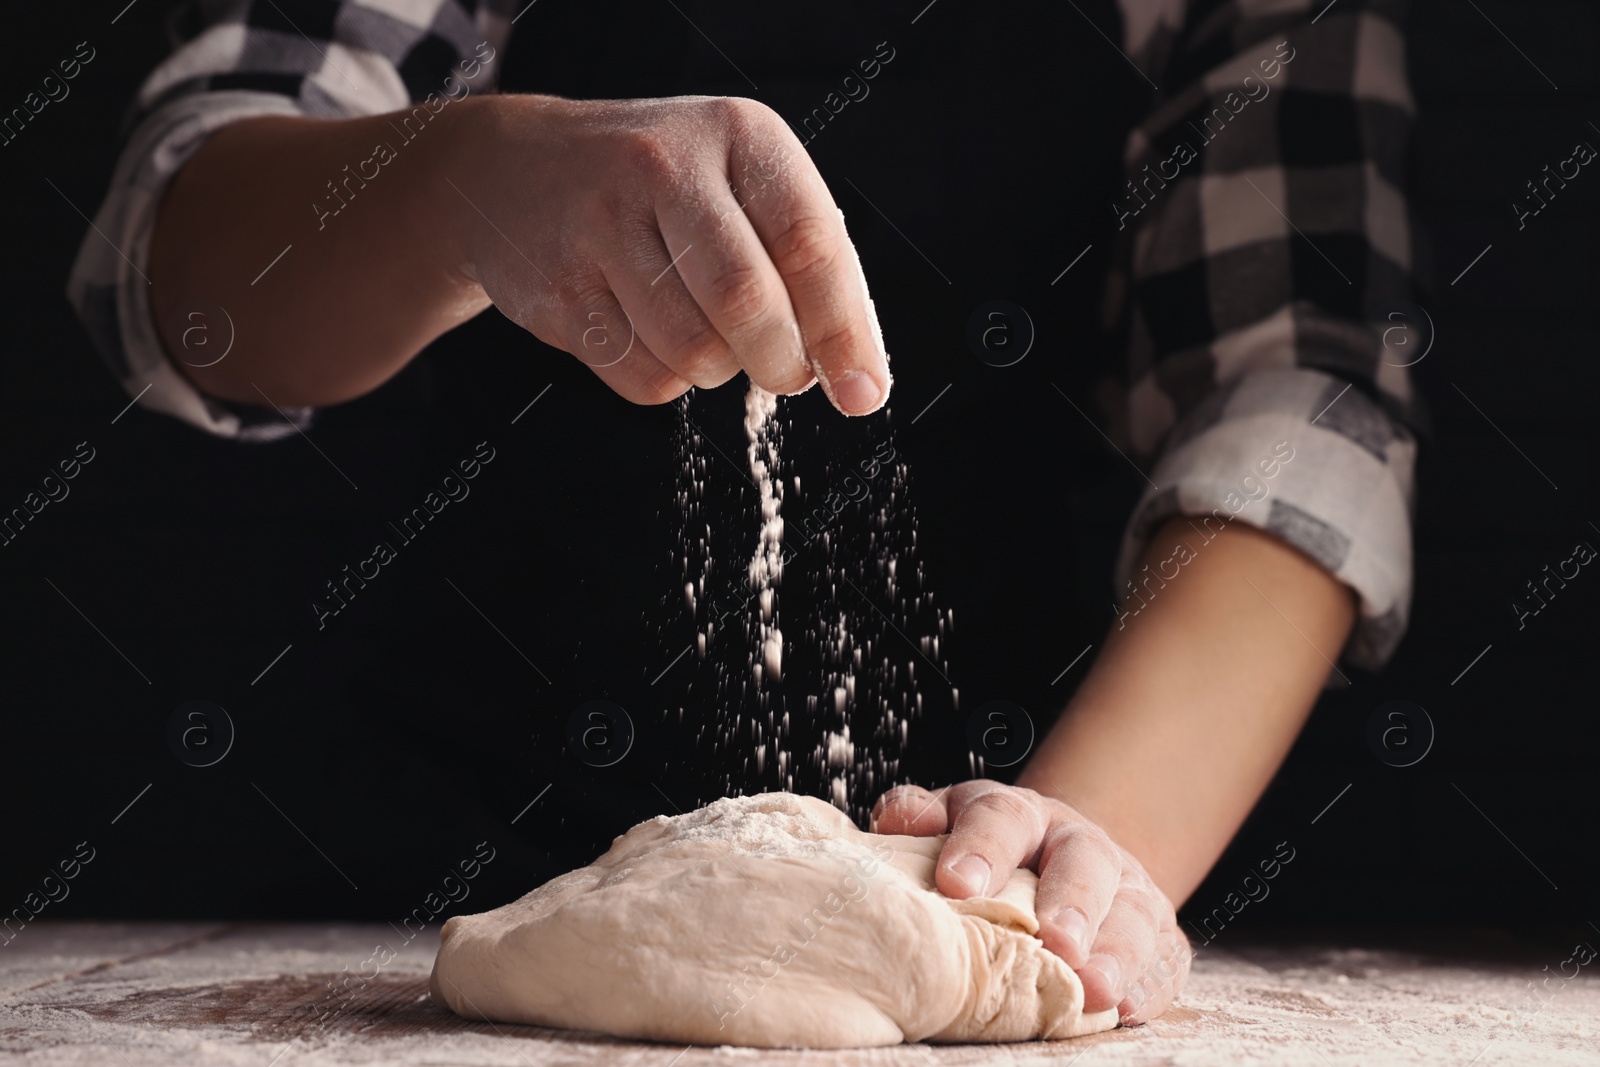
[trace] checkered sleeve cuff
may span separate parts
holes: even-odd
[[[233,122],[260,115],[296,115],[331,119],[376,114],[453,92],[451,79],[462,82],[461,63],[472,63],[472,90],[494,85],[498,54],[510,32],[509,5],[498,0],[476,4],[447,0],[389,0],[380,6],[348,0],[220,0],[178,9],[169,25],[182,44],[148,76],[136,99],[111,184],[80,247],[66,292],[97,350],[126,391],[144,407],[177,418],[207,432],[244,441],[266,441],[289,435],[310,424],[311,408],[271,409],[226,402],[202,394],[168,359],[151,307],[148,258],[158,208],[168,183],[213,132]],[[208,322],[208,332],[230,337],[232,331]]]
[[[1116,571],[1117,589],[1125,589],[1154,531],[1171,516],[1189,516],[1205,541],[1233,521],[1242,521],[1271,533],[1309,557],[1359,594],[1359,620],[1342,656],[1353,665],[1372,669],[1389,659],[1405,630],[1410,603],[1412,485],[1416,446],[1413,437],[1353,383],[1307,368],[1280,368],[1244,376],[1217,390],[1183,419],[1172,435],[1126,528]]]
[[[237,119],[268,114],[300,114],[291,99],[267,93],[240,91],[189,96],[171,103],[141,123],[123,149],[111,187],[81,245],[68,284],[68,297],[98,351],[128,394],[149,410],[169,415],[215,435],[253,441],[273,440],[310,425],[311,408],[288,408],[282,412],[225,402],[202,394],[167,357],[151,307],[148,257],[158,209],[165,186],[210,133]],[[233,336],[221,323],[206,323],[208,333],[217,338]]]

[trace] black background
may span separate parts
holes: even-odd
[[[97,457],[0,555],[3,851],[0,909],[8,910],[85,839],[97,854],[50,917],[354,917],[398,920],[483,840],[497,849],[465,911],[498,904],[595,854],[637,819],[709,801],[733,774],[695,738],[714,717],[714,661],[670,663],[693,632],[680,604],[673,489],[681,466],[679,409],[629,406],[579,365],[488,312],[446,337],[370,397],[319,414],[310,439],[236,445],[135,407],[103,368],[62,296],[71,258],[107,183],[125,102],[164,52],[161,3],[146,0],[109,25],[121,2],[9,12],[0,50],[0,104],[8,109],[85,38],[99,55],[0,157],[4,196],[4,357],[0,364],[0,506],[10,510],[85,439]],[[575,96],[749,94],[798,119],[883,40],[897,51],[882,75],[808,146],[846,215],[873,287],[897,377],[888,412],[848,426],[813,393],[786,403],[785,471],[816,485],[890,435],[905,461],[926,587],[958,620],[944,656],[962,706],[932,689],[901,769],[904,780],[944,783],[967,770],[965,714],[990,696],[1015,700],[1044,728],[1088,663],[1052,680],[1108,623],[1114,537],[1141,483],[1051,384],[1084,405],[1108,355],[1095,333],[1122,134],[1142,109],[1144,84],[1084,18],[1112,28],[1111,5],[961,4],[869,6],[617,5],[543,0],[516,25],[503,86]],[[1510,206],[1524,183],[1597,132],[1592,4],[1426,1],[1413,10],[1409,63],[1422,114],[1413,156],[1413,201],[1431,233],[1431,285],[1421,294],[1439,339],[1413,374],[1436,424],[1419,463],[1416,598],[1410,632],[1391,667],[1324,698],[1282,772],[1191,906],[1207,911],[1282,840],[1297,859],[1243,923],[1599,923],[1594,646],[1600,581],[1587,570],[1520,632],[1509,605],[1526,581],[1600,535],[1594,495],[1594,220],[1599,177],[1588,169],[1520,233]],[[347,610],[318,632],[309,603],[482,440],[496,460]],[[232,751],[215,767],[186,767],[166,745],[167,720],[181,702],[199,698],[225,706],[238,730]],[[1025,306],[1040,338],[1018,366],[987,367],[964,344],[968,315],[993,297]],[[590,768],[566,750],[566,717],[593,697],[627,707],[638,732],[627,758]],[[1396,697],[1425,706],[1438,734],[1426,759],[1402,770],[1380,763],[1365,740],[1371,712]],[[754,495],[723,455],[703,448],[715,534],[737,556],[754,540]],[[733,385],[690,401],[690,418],[742,463],[741,387]],[[790,618],[817,610],[814,576],[784,586]],[[1050,282],[1088,244],[1091,252],[1055,286]]]

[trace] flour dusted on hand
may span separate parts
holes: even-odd
[[[663,1042],[823,1048],[890,1045],[904,1041],[999,1042],[1078,1036],[1115,1027],[1117,1012],[1083,1013],[1083,988],[1070,968],[1038,941],[1034,874],[1017,870],[999,897],[955,901],[933,888],[934,862],[945,839],[864,834],[828,803],[783,792],[720,800],[683,816],[657,816],[634,827],[591,865],[554,879],[508,906],[446,922],[430,985],[433,998],[463,1017],[597,1031]]]

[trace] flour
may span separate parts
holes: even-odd
[[[777,588],[783,573],[783,520],[779,512],[783,495],[778,459],[777,397],[751,381],[745,403],[744,426],[748,442],[747,453],[751,477],[759,492],[760,523],[758,541],[748,569],[750,587],[757,594],[760,616],[755,644],[761,656],[751,664],[754,681],[759,687],[764,671],[775,682],[782,680],[782,633],[777,623]]]
[[[781,446],[795,434],[781,399],[751,383],[740,412],[745,451],[735,452],[725,407],[700,414],[689,397],[680,402],[673,581],[662,604],[689,613],[694,630],[660,661],[683,695],[677,709],[663,708],[663,718],[694,723],[693,744],[720,778],[701,787],[721,796],[776,790],[821,796],[862,823],[880,792],[902,780],[900,766],[914,719],[958,710],[959,696],[948,675],[954,616],[935,604],[916,554],[917,520],[907,498],[909,475],[885,418],[813,429],[828,447],[783,456]],[[794,468],[810,462],[804,480]]]
[[[1083,1051],[1078,1067],[1142,1067],[1151,1063],[1308,1067],[1365,1063],[1419,1067],[1452,1064],[1594,1067],[1600,1032],[1600,984],[1584,970],[1531,1021],[1520,1018],[1529,980],[1562,956],[1543,935],[1525,940],[1502,932],[1445,930],[1365,944],[1340,928],[1323,928],[1310,945],[1269,930],[1271,943],[1246,931],[1200,951],[1181,1004],[1151,1026],[1065,1046],[1046,1044],[987,1049],[924,1045],[867,1055],[782,1057],[747,1047],[668,1049],[577,1034],[438,1025],[438,1008],[424,1002],[432,953],[400,943],[387,925],[231,926],[214,923],[139,924],[60,920],[41,927],[0,954],[1,1059],[56,1067],[167,1067],[179,1063],[260,1067],[292,1041],[277,1067],[307,1064],[371,1067],[426,1063],[489,1067],[525,1061],[507,1052],[512,1041],[534,1063],[586,1067],[667,1067],[720,1067],[841,1062],[937,1067],[999,1062],[1014,1067],[1062,1067]],[[357,1005],[321,1033],[308,1029],[287,1005],[312,1001],[330,979],[349,980],[358,961],[382,942],[400,950]],[[781,998],[793,980],[785,972],[751,1002]],[[882,870],[868,879],[868,900],[880,895]],[[839,935],[828,929],[805,954]],[[848,919],[865,900],[840,910]]]
[[[916,517],[906,500],[909,472],[890,441],[880,441],[870,457],[834,470],[830,482],[848,494],[853,483],[862,486],[859,504],[867,513],[848,523],[841,518],[821,529],[816,541],[823,551],[820,580],[827,609],[807,636],[821,647],[823,658],[822,698],[809,705],[823,730],[813,754],[828,797],[840,808],[863,820],[880,793],[900,780],[900,756],[909,742],[911,721],[924,711],[924,687],[932,691],[949,683],[946,656],[954,615],[934,606],[932,596],[924,590],[925,571],[915,559]],[[950,705],[958,707],[959,693],[950,685]]]
[[[848,862],[857,862],[869,852],[857,835],[843,836],[834,831],[834,824],[808,816],[803,810],[782,802],[757,798],[724,798],[677,817],[658,816],[647,824],[670,832],[674,843],[710,843],[730,852],[791,857],[828,856]]]

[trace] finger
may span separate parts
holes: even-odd
[[[1125,1025],[1140,1025],[1160,1016],[1172,1005],[1186,984],[1193,955],[1187,939],[1174,928],[1166,928],[1158,939],[1159,951],[1154,960],[1142,972],[1150,977],[1148,981],[1136,981],[1130,984],[1119,1007],[1120,1021]]]
[[[821,177],[791,131],[763,116],[767,108],[741,110],[732,123],[730,171],[739,175],[746,164],[770,156],[774,144],[788,153],[789,163],[758,196],[750,199],[745,213],[783,281],[799,327],[807,360],[831,402],[846,415],[866,414],[879,408],[889,395],[890,373],[878,323],[856,252],[846,232],[841,214]]]
[[[619,395],[637,404],[661,404],[676,398],[693,386],[659,360],[645,343],[635,335],[629,318],[603,278],[597,275],[584,286],[578,302],[579,312],[568,317],[563,347],[574,354]]]
[[[977,896],[994,896],[1008,883],[1012,871],[1032,858],[1038,851],[1045,828],[1046,817],[1029,792],[997,784],[950,806],[951,836],[944,846],[936,870],[936,885],[948,896],[960,899]]]
[[[677,250],[676,266],[669,272],[721,343],[729,359],[745,369],[752,381],[771,392],[787,395],[805,390],[816,380],[805,355],[800,332],[783,280],[732,192],[721,183],[710,195],[709,208],[701,199],[676,196],[658,205],[661,233],[667,248]],[[668,353],[667,363],[676,365]]]
[[[1098,929],[1109,912],[1121,880],[1122,862],[1115,846],[1103,833],[1082,823],[1052,826],[1047,832],[1041,852],[1039,881],[1035,905],[1041,926],[1040,937],[1045,946],[1075,969],[1082,967],[1088,959]]]
[[[916,785],[902,785],[885,792],[875,804],[869,824],[873,832],[883,834],[900,834],[914,836],[934,836],[945,832],[949,828],[944,799],[949,790],[943,789],[930,791]]]
[[[711,388],[730,380],[740,369],[733,352],[686,287],[678,268],[704,252],[691,241],[676,245],[675,257],[661,233],[652,226],[635,226],[616,255],[608,257],[604,272],[607,283],[626,312],[639,339],[678,377],[702,388]]]
[[[1100,1011],[1122,1004],[1127,990],[1133,983],[1150,980],[1144,970],[1154,956],[1161,920],[1160,909],[1151,890],[1124,881],[1097,933],[1087,961],[1078,971],[1085,990],[1085,1011]]]

